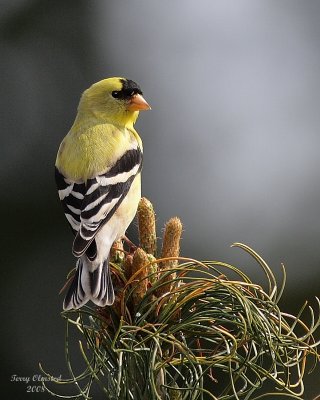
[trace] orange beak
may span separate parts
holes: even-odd
[[[127,108],[129,111],[133,111],[150,110],[151,108],[150,106],[143,97],[142,95],[138,94],[136,94],[131,98],[127,107]]]

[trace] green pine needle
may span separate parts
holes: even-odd
[[[133,276],[127,281],[121,263],[114,265],[118,280],[122,282],[122,287],[118,294],[118,303],[111,307],[100,309],[85,306],[78,310],[63,312],[66,323],[65,354],[70,377],[55,383],[61,386],[73,385],[74,395],[65,395],[54,393],[52,380],[43,384],[48,392],[57,397],[67,399],[89,399],[93,383],[99,384],[105,399],[160,400],[248,399],[257,400],[267,396],[300,399],[303,393],[303,380],[307,358],[313,360],[310,371],[319,363],[318,343],[315,336],[320,326],[320,303],[317,298],[317,311],[304,305],[296,317],[281,311],[278,304],[284,289],[286,276],[283,265],[283,281],[279,288],[272,271],[263,259],[248,246],[237,243],[233,245],[244,250],[256,260],[267,277],[267,290],[252,282],[249,277],[236,267],[222,262],[210,261],[201,262],[183,258],[175,258],[181,264],[160,272],[149,268],[147,291],[138,304],[133,302],[134,292],[141,282]],[[83,373],[77,375],[73,370],[69,347],[76,337],[75,330],[80,334],[79,349],[84,361]],[[155,296],[164,285],[168,286],[168,281],[172,289],[160,297]],[[265,382],[273,383],[274,393],[264,393]],[[310,327],[303,322],[302,314],[309,309]],[[237,275],[239,279],[228,279],[228,274]],[[159,260],[150,264],[160,264]]]

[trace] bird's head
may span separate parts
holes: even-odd
[[[142,95],[142,92],[138,84],[131,80],[119,77],[115,77],[102,80],[94,84],[83,93],[79,105],[79,113],[84,113],[88,116],[93,114],[97,118],[104,121],[127,126],[128,125],[133,125],[138,117],[139,111],[144,110],[148,110],[151,108]]]

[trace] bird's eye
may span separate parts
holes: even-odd
[[[112,96],[115,98],[119,98],[121,94],[121,92],[119,91],[112,91]]]

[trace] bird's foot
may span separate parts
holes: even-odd
[[[138,247],[138,246],[135,245],[128,237],[124,235],[122,238],[122,239],[129,247],[129,253],[131,254],[135,252]]]

